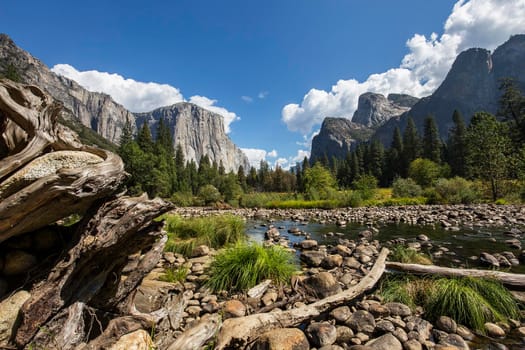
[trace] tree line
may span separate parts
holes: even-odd
[[[387,150],[379,140],[359,144],[342,159],[323,157],[316,159],[304,159],[289,171],[277,166],[273,168],[265,161],[261,161],[258,168],[244,169],[241,165],[236,172],[226,172],[223,164],[210,161],[209,157],[205,155],[197,162],[186,160],[181,145],[173,146],[173,139],[166,122],[160,118],[156,132],[157,138],[153,140],[149,125],[145,121],[134,138],[130,121],[126,124],[120,142],[119,152],[126,165],[126,171],[131,174],[128,183],[129,191],[136,193],[144,191],[151,196],[169,197],[176,193],[199,196],[206,204],[222,200],[228,202],[247,192],[289,192],[304,193],[313,198],[327,197],[332,190],[353,188],[373,181],[383,187],[390,187],[396,178],[412,178],[422,186],[431,186],[433,181],[438,178],[460,177],[470,179],[480,179],[489,183],[493,199],[501,196],[501,182],[507,179],[523,179],[525,171],[525,98],[513,80],[504,80],[501,85],[502,93],[499,112],[496,116],[485,112],[474,113],[468,126],[459,112],[455,110],[452,116],[453,126],[450,130],[447,141],[441,139],[434,117],[430,115],[425,118],[421,136],[411,116],[402,132],[398,126],[394,129],[390,146]]]

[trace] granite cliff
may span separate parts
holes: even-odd
[[[326,117],[323,122],[319,134],[312,139],[311,160],[321,159],[326,156],[329,160],[333,157],[338,158],[344,158],[346,155],[357,143],[365,141],[373,134],[373,129],[361,124],[353,122],[345,118],[336,118]]]
[[[206,154],[212,162],[222,163],[227,171],[237,171],[241,164],[245,170],[251,168],[247,157],[229,138],[225,133],[223,119],[220,115],[209,111],[191,103],[183,102],[170,106],[158,108],[153,111],[145,113],[135,113],[137,120],[137,125],[140,126],[146,121],[155,137],[156,125],[161,118],[164,118],[172,134],[175,144],[180,144],[187,160],[193,160],[197,163],[202,155]]]
[[[113,100],[109,95],[87,90],[71,79],[55,74],[42,62],[16,45],[10,37],[5,34],[0,34],[0,74],[5,74],[9,69],[14,70],[19,77],[21,82],[38,86],[63,103],[65,108],[61,115],[68,125],[77,131],[85,132],[82,126],[93,130],[114,145],[118,144],[125,122],[129,119],[135,127],[139,127],[147,119],[154,133],[156,124],[161,116],[170,122],[170,127],[173,132],[174,143],[182,145],[186,158],[198,161],[202,155],[207,154],[211,160],[222,161],[224,166],[228,170],[237,170],[239,165],[249,168],[248,159],[224,132],[224,125],[222,116],[199,107],[188,103],[181,103],[173,106],[160,108],[149,113],[134,114]]]
[[[506,42],[500,46],[492,53],[488,50],[479,48],[469,49],[459,54],[443,82],[433,94],[418,101],[410,110],[397,118],[393,118],[378,129],[374,137],[380,139],[385,145],[389,147],[394,127],[399,126],[403,131],[409,116],[412,116],[421,133],[425,117],[429,115],[433,115],[438,126],[441,137],[447,138],[449,129],[452,125],[452,114],[456,108],[461,113],[467,123],[476,111],[485,111],[496,114],[498,109],[499,100],[501,93],[499,88],[502,78],[511,78],[515,80],[522,91],[525,91],[525,35],[514,35]]]
[[[418,101],[418,99],[409,95],[395,94],[391,94],[386,97],[381,94],[369,92],[359,95],[358,107],[353,116],[352,121],[366,126],[372,128],[376,128],[382,125],[393,117],[398,116],[407,111]]]

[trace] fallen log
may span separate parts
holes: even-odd
[[[181,334],[168,348],[168,350],[178,350],[199,349],[210,339],[215,335],[220,326],[220,316],[217,314],[209,314],[202,317],[202,318],[198,323]]]
[[[519,274],[509,273],[491,270],[467,269],[453,268],[442,267],[433,265],[410,264],[395,262],[386,262],[386,268],[392,270],[400,271],[413,274],[432,275],[437,275],[451,277],[472,277],[489,278],[497,280],[508,287],[520,289],[525,289],[525,274]]]
[[[385,269],[385,261],[389,252],[387,248],[383,248],[380,253],[373,267],[367,275],[363,277],[358,284],[340,293],[330,296],[308,305],[302,307],[279,312],[253,314],[248,316],[236,318],[231,318],[224,321],[218,335],[217,340],[216,350],[235,348],[243,348],[265,332],[274,328],[281,328],[298,326],[303,322],[317,316],[326,311],[332,308],[352,300],[367,291],[373,288],[382,275]]]
[[[129,304],[127,298],[140,282],[142,277],[148,273],[156,264],[166,241],[162,228],[163,223],[151,220],[172,207],[160,199],[150,200],[145,195],[140,197],[122,197],[106,203],[99,208],[95,214],[88,215],[78,229],[77,238],[73,240],[76,244],[68,252],[62,261],[58,262],[45,280],[35,286],[31,292],[31,297],[24,305],[21,311],[21,322],[15,339],[18,346],[23,346],[29,343],[37,331],[54,315],[68,305],[80,301],[98,309],[109,311],[124,312]],[[141,250],[145,253],[140,265],[126,278],[121,278],[121,272],[128,262],[128,257]]]
[[[58,123],[58,116],[62,105],[35,86],[19,84],[0,78],[0,243],[14,236],[33,231],[72,214],[82,214],[97,200],[108,197],[115,192],[126,177],[122,160],[113,153],[81,144],[73,132]]]

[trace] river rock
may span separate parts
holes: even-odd
[[[297,244],[301,247],[299,248],[306,250],[313,249],[318,247],[318,242],[315,240],[310,239],[306,239]]]
[[[238,300],[233,299],[225,302],[223,306],[223,310],[225,318],[236,317],[240,317],[245,316],[246,312],[246,307],[243,303]]]
[[[462,325],[458,325],[457,328],[456,333],[466,340],[469,341],[473,340],[475,336],[474,335],[471,330],[467,328],[468,327]]]
[[[200,245],[196,247],[195,247],[192,252],[191,257],[199,257],[206,256],[210,254],[210,248],[206,245]]]
[[[381,320],[376,323],[376,325],[375,330],[381,333],[391,333],[395,331],[395,327],[394,326],[390,321],[386,320]]]
[[[265,239],[270,240],[278,240],[279,236],[280,238],[280,233],[278,229],[275,227],[270,227],[265,233]]]
[[[482,252],[480,255],[480,261],[484,264],[491,267],[498,267],[501,265],[500,264],[497,258],[490,254],[486,252]]]
[[[307,285],[312,289],[314,293],[315,293],[322,298],[336,294],[342,291],[341,287],[336,280],[333,275],[328,272],[321,272],[311,277],[306,280]]]
[[[403,348],[406,350],[422,350],[422,345],[416,340],[414,338],[403,343]]]
[[[261,300],[265,306],[271,305],[272,304],[277,300],[278,296],[277,292],[273,290],[268,290],[270,291],[267,291],[261,299]]]
[[[370,347],[371,349],[378,350],[403,350],[403,347],[400,341],[390,333],[387,333],[383,335],[366,343],[366,346]]]
[[[301,253],[300,258],[305,264],[311,267],[316,267],[320,266],[323,260],[326,256],[326,252],[322,251],[305,251]]]
[[[257,340],[254,346],[254,350],[309,350],[310,348],[308,341],[304,333],[299,328],[276,328],[278,329],[273,329],[262,334]]]
[[[320,347],[328,345],[334,344],[337,338],[337,332],[336,327],[331,324],[327,322],[317,322],[309,325],[306,330],[306,333],[311,342],[315,346]]]
[[[341,344],[348,344],[354,336],[354,333],[351,328],[350,328],[346,326],[336,326],[337,337],[336,342],[336,343]]]
[[[388,316],[390,313],[389,309],[383,305],[379,303],[374,303],[369,305],[368,311],[374,315],[376,317],[381,317]]]
[[[391,303],[387,303],[384,305],[389,311],[390,315],[395,316],[399,316],[403,317],[410,316],[412,313],[410,309],[407,305],[401,303],[395,302],[389,302]]]
[[[142,350],[151,349],[155,347],[149,333],[144,330],[140,329],[130,333],[126,334],[120,337],[118,341],[109,348],[109,350]]]
[[[470,349],[468,345],[463,338],[456,334],[447,334],[444,336],[440,337],[439,342],[439,344],[449,346],[453,346],[461,350],[468,350]]]
[[[324,258],[323,259],[320,265],[324,268],[327,269],[332,269],[338,267],[340,267],[343,263],[343,258],[341,255],[337,254],[332,254],[328,255]]]
[[[350,318],[345,323],[356,332],[362,332],[368,334],[373,333],[376,325],[374,317],[372,314],[365,310],[358,310],[352,314]]]
[[[345,305],[345,306],[338,307],[334,309],[330,312],[330,316],[336,320],[336,322],[343,324],[351,315],[351,311],[349,307]]]
[[[17,292],[1,302],[0,305],[0,347],[7,346],[10,339],[15,329],[15,325],[19,314],[20,309],[22,306],[31,296],[29,292],[22,290]]]
[[[346,267],[348,267],[357,270],[361,267],[361,263],[354,257],[353,256],[351,257],[345,257],[343,261],[343,266]]]
[[[333,249],[333,253],[341,255],[343,257],[348,257],[352,255],[352,249],[344,245],[340,244],[337,244]]]
[[[5,257],[4,262],[3,273],[8,276],[16,275],[21,274],[27,272],[31,268],[36,265],[37,261],[36,257],[24,251],[20,250],[12,250],[7,253]]]
[[[436,328],[445,332],[450,333],[456,333],[457,329],[457,325],[455,321],[451,318],[447,316],[441,316],[436,320],[435,324]]]
[[[484,324],[484,327],[490,337],[499,338],[504,337],[505,335],[505,331],[499,326],[493,323],[489,322],[488,322]]]

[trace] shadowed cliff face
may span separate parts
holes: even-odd
[[[187,160],[193,160],[197,163],[204,154],[207,154],[212,162],[222,163],[227,171],[237,171],[241,164],[245,170],[250,168],[248,159],[240,149],[229,139],[224,130],[224,125],[222,116],[204,109],[191,103],[182,102],[171,106],[159,108],[151,112],[145,113],[136,113],[137,121],[137,125],[141,125],[145,122],[149,123],[150,128],[154,134],[157,128],[156,125],[161,118],[164,118],[170,130],[176,145],[180,144]]]
[[[393,118],[378,129],[374,136],[382,141],[385,146],[389,146],[394,128],[398,125],[402,131],[406,125],[408,116],[412,116],[420,132],[422,131],[425,117],[431,114],[435,118],[441,137],[447,138],[449,129],[453,126],[452,115],[455,109],[461,112],[467,123],[475,112],[486,111],[495,114],[498,109],[499,98],[501,94],[499,88],[501,79],[510,77],[516,80],[521,89],[525,92],[525,35],[515,35],[491,54],[488,50],[477,48],[469,49],[461,53],[456,59],[445,79],[437,90],[431,95],[420,100],[407,112],[397,118]]]
[[[325,118],[321,127],[320,133],[313,138],[312,142],[311,159],[321,159],[326,155],[330,159],[333,157],[340,158],[344,158],[348,152],[359,142],[367,140],[373,132],[373,130],[361,124],[355,123],[345,118]]]
[[[127,120],[131,121],[132,125],[141,126],[144,120],[149,121],[153,134],[156,130],[155,125],[161,117],[166,117],[172,131],[175,144],[181,144],[187,160],[194,159],[197,163],[202,155],[207,154],[211,161],[223,162],[225,169],[237,171],[240,165],[249,170],[249,163],[247,158],[225,133],[223,119],[220,115],[208,111],[193,104],[183,103],[168,107],[160,108],[149,113],[137,114],[141,120],[136,120],[136,116],[106,94],[88,91],[72,80],[55,74],[43,63],[19,47],[6,34],[0,34],[0,72],[5,72],[8,67],[14,67],[20,76],[22,82],[39,86],[64,104],[65,109],[62,115],[65,119],[72,121],[78,121],[114,144],[118,144],[123,129]]]

